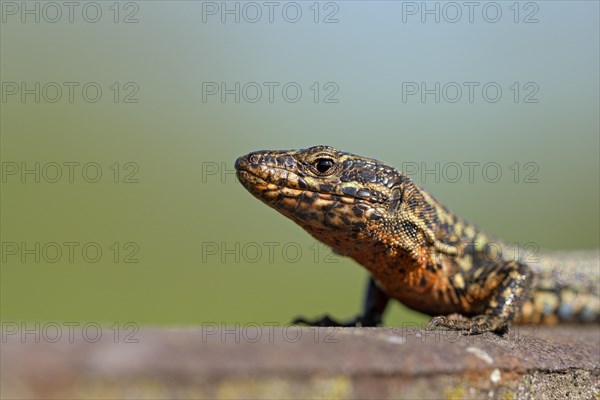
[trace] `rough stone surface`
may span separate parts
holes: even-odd
[[[78,332],[70,338],[65,334],[55,344],[44,340],[35,343],[35,337],[3,332],[0,350],[0,394],[2,399],[23,398],[63,399],[100,398],[212,398],[224,399],[269,398],[275,399],[298,398],[383,399],[412,398],[589,399],[600,399],[600,326],[534,327],[515,327],[504,338],[491,334],[464,336],[448,331],[427,332],[417,329],[370,328],[290,328],[196,329],[143,328],[135,336],[136,343],[124,343],[125,338],[106,334],[96,343],[84,340]]]

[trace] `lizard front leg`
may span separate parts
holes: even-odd
[[[501,261],[490,268],[496,273],[487,275],[488,279],[480,283],[480,287],[491,286],[494,280],[500,280],[500,283],[492,293],[483,313],[471,318],[460,316],[438,316],[433,318],[428,325],[428,329],[443,328],[464,331],[469,334],[477,334],[487,332],[506,333],[510,322],[519,314],[522,305],[529,293],[533,273],[527,265],[513,261]]]
[[[298,317],[291,322],[294,324],[303,324],[313,326],[329,327],[333,326],[338,327],[373,327],[381,324],[383,314],[389,301],[389,296],[376,284],[374,279],[370,276],[368,283],[362,313],[350,321],[344,322],[340,322],[326,315],[318,319],[312,320],[308,320],[302,317]]]

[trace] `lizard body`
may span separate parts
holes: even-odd
[[[560,321],[600,322],[600,269],[598,252],[567,253],[528,258],[454,214],[401,172],[379,161],[344,152],[328,146],[316,146],[307,149],[286,151],[259,151],[240,157],[235,165],[240,182],[253,195],[295,222],[317,239],[330,246],[338,253],[352,258],[369,270],[371,275],[363,312],[355,319],[344,324],[326,316],[313,322],[300,318],[296,322],[327,326],[378,326],[390,298],[398,300],[409,307],[434,316],[429,327],[462,330],[474,333],[490,331],[505,332],[510,321],[526,323],[554,323]]]

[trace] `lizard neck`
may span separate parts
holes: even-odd
[[[459,268],[468,269],[474,262],[486,257],[491,260],[505,246],[473,225],[467,222],[445,207],[427,192],[409,180],[404,185],[403,202],[398,210],[378,209],[383,218],[369,223],[363,231],[362,240],[370,242],[366,247],[370,250],[354,252],[351,256],[370,270],[380,271],[383,266],[388,269],[395,269],[401,274],[413,275],[420,270],[438,274],[442,273],[451,274]]]

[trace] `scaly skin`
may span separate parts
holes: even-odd
[[[458,217],[399,171],[379,161],[351,154],[326,146],[317,146],[306,149],[287,151],[258,151],[239,158],[235,164],[239,180],[250,193],[298,224],[317,239],[333,248],[337,253],[349,256],[369,270],[371,276],[363,312],[352,321],[341,323],[327,316],[311,322],[299,317],[296,322],[325,326],[378,326],[390,298],[396,299],[411,308],[434,316],[428,327],[479,333],[489,331],[506,332],[510,321],[525,323],[555,323],[559,321],[600,322],[600,268],[598,251],[549,255],[543,258],[526,252],[513,252],[511,248]]]

